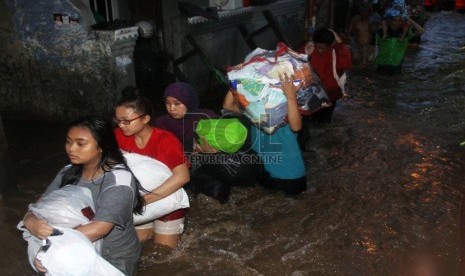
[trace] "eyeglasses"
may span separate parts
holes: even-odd
[[[118,124],[117,125],[121,124],[125,125],[129,125],[131,122],[136,120],[146,115],[144,114],[141,115],[135,118],[131,119],[128,120],[128,119],[119,120],[115,118],[113,118],[114,123]]]

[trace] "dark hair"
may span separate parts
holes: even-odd
[[[74,127],[80,127],[87,128],[91,133],[93,137],[102,151],[102,155],[98,165],[104,172],[108,172],[114,169],[116,165],[122,164],[126,170],[131,171],[127,165],[124,157],[118,146],[111,123],[101,117],[93,116],[86,116],[70,122],[67,127],[68,131]],[[60,186],[61,187],[70,184],[76,184],[81,177],[83,169],[81,165],[76,165],[72,164],[70,168],[64,172]],[[143,211],[144,201],[139,192],[141,185],[135,176],[135,178],[137,189],[133,192],[135,192],[136,205],[134,207],[133,212],[140,215]]]
[[[153,111],[151,101],[139,94],[139,89],[133,86],[126,86],[121,92],[121,96],[120,100],[116,103],[116,107],[122,106],[134,109],[138,113],[141,115],[147,115],[152,116]]]
[[[321,43],[325,44],[332,45],[335,40],[335,36],[333,32],[328,29],[324,28],[323,28],[315,31],[313,35],[313,42],[316,43]]]

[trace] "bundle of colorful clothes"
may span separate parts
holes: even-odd
[[[304,83],[297,93],[297,98],[300,110],[302,114],[309,115],[324,107],[331,105],[330,101],[326,93],[321,84],[320,80],[309,64],[307,55],[298,53],[292,50],[286,45],[279,43],[276,50],[266,50],[259,48],[256,49],[247,56],[242,63],[233,67],[229,68],[227,75],[231,83],[231,88],[245,115],[255,124],[267,133],[274,133],[278,128],[286,123],[287,109],[287,100],[282,90],[276,86],[280,84],[279,76],[285,74],[289,76],[294,76],[294,84]]]

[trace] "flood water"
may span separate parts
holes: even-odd
[[[178,249],[171,252],[164,248],[145,243],[138,275],[423,275],[459,275],[465,235],[465,212],[461,211],[462,187],[465,181],[465,148],[459,145],[465,138],[465,15],[453,13],[431,13],[420,47],[408,49],[402,76],[383,76],[370,69],[352,71],[348,85],[350,97],[338,105],[333,123],[329,126],[310,129],[311,136],[304,154],[308,167],[309,191],[293,199],[259,187],[234,189],[229,203],[221,204],[203,196],[192,197],[186,232]],[[31,201],[35,201],[66,160],[62,150],[64,133],[60,127],[45,124],[23,123],[7,120],[5,126],[17,179],[18,189],[0,199],[0,239],[2,246],[0,253],[0,275],[34,275],[26,260],[26,245],[15,227]]]

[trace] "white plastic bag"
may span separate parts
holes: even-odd
[[[73,229],[65,228],[58,228],[64,234],[49,237],[50,245],[44,253],[41,249],[37,255],[37,258],[47,270],[46,275],[55,276],[85,276],[89,275],[98,276],[115,276],[124,274],[112,265],[97,253],[91,241],[81,232]]]
[[[159,161],[150,157],[135,153],[131,153],[123,152],[123,154],[126,159],[127,164],[136,177],[139,181],[142,187],[149,192],[153,190],[159,186],[167,179],[172,175],[171,171],[166,165]],[[141,195],[144,195],[148,192],[141,190]]]
[[[74,228],[80,225],[84,225],[90,223],[95,213],[95,209],[92,197],[91,191],[87,188],[74,185],[67,185],[43,196],[35,203],[29,204],[29,209],[36,217],[46,220],[52,227]],[[31,266],[35,269],[33,262],[39,250],[42,245],[42,241],[31,234],[24,226],[23,221],[20,221],[17,228],[22,231],[23,239],[28,242],[28,259]],[[102,240],[99,240],[93,243],[96,251],[100,252]]]
[[[150,192],[159,186],[172,175],[171,171],[166,165],[159,161],[149,157],[140,154],[123,152],[123,154],[129,167],[139,181],[143,188]],[[144,213],[141,215],[134,215],[134,224],[137,225],[147,223],[172,212],[179,209],[190,207],[188,196],[184,189],[181,188],[169,196],[145,206]],[[147,193],[144,191],[140,191],[142,195]]]
[[[29,263],[33,269],[37,271],[33,263],[36,256],[42,245],[42,241],[36,237],[31,234],[25,227],[23,221],[20,221],[17,226],[17,230],[18,229],[23,232],[22,233],[23,238],[28,244],[27,250]]]
[[[43,196],[35,203],[29,204],[29,210],[33,212],[37,217],[46,220],[51,226],[59,227],[74,228],[78,226],[87,224],[92,220],[95,213],[95,208],[92,197],[91,191],[87,188],[74,185],[67,185]]]

